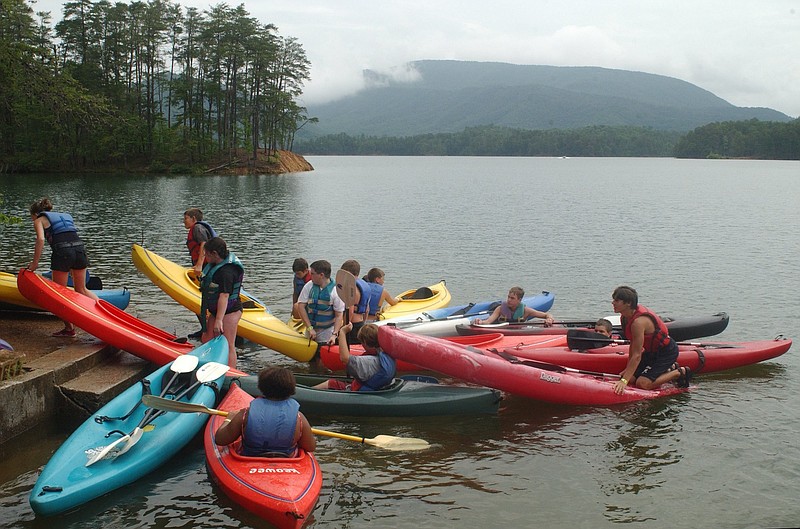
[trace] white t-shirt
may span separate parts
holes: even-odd
[[[331,301],[333,306],[334,312],[343,313],[345,309],[344,301],[339,296],[335,285],[331,292]],[[313,281],[308,281],[304,286],[298,297],[298,302],[307,304],[310,299],[310,294],[313,287]],[[324,343],[328,341],[334,330],[334,325],[319,331],[315,339],[319,343]]]

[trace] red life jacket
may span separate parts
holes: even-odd
[[[649,309],[639,304],[630,319],[626,319],[623,323],[626,337],[631,340],[632,334],[631,329],[634,321],[638,318],[644,316],[649,317],[654,323],[657,330],[653,333],[644,335],[643,352],[648,353],[656,353],[671,343],[672,339],[669,335],[667,327],[659,317]]]
[[[196,264],[199,259],[201,242],[194,239],[194,225],[188,232],[186,244],[190,252],[192,264]],[[205,221],[197,221],[195,226],[199,224],[202,228],[206,230],[208,234],[207,240],[217,236],[216,232],[210,224]]]

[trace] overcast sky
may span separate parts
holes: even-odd
[[[303,104],[313,104],[340,97],[360,89],[363,68],[389,72],[409,61],[428,59],[449,59],[568,66],[595,66],[640,71],[679,78],[710,91],[737,106],[770,107],[794,117],[800,116],[800,0],[674,0],[500,0],[486,1],[464,0],[252,0],[244,2],[246,10],[263,23],[275,24],[281,36],[298,38],[312,63],[311,80],[306,86]],[[33,10],[51,10],[55,20],[60,19],[62,0],[38,0]],[[218,2],[195,0],[176,0],[177,4],[207,9]]]

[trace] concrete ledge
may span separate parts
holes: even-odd
[[[89,415],[133,383],[134,379],[142,376],[152,368],[151,364],[97,341],[89,343],[70,344],[23,364],[23,374],[0,383],[0,445],[33,427],[41,421],[54,421],[58,424],[73,424],[77,420],[85,420]]]

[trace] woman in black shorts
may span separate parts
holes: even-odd
[[[49,244],[52,250],[51,257],[52,280],[66,287],[70,271],[72,276],[75,291],[98,300],[96,295],[86,288],[86,269],[89,265],[83,242],[79,237],[72,216],[66,213],[60,213],[52,211],[53,206],[49,198],[45,197],[33,203],[30,208],[30,212],[36,234],[36,245],[33,259],[27,269],[34,272],[37,268],[44,248],[45,239]],[[53,334],[58,337],[75,337],[75,330],[71,322],[64,321],[64,329]]]

